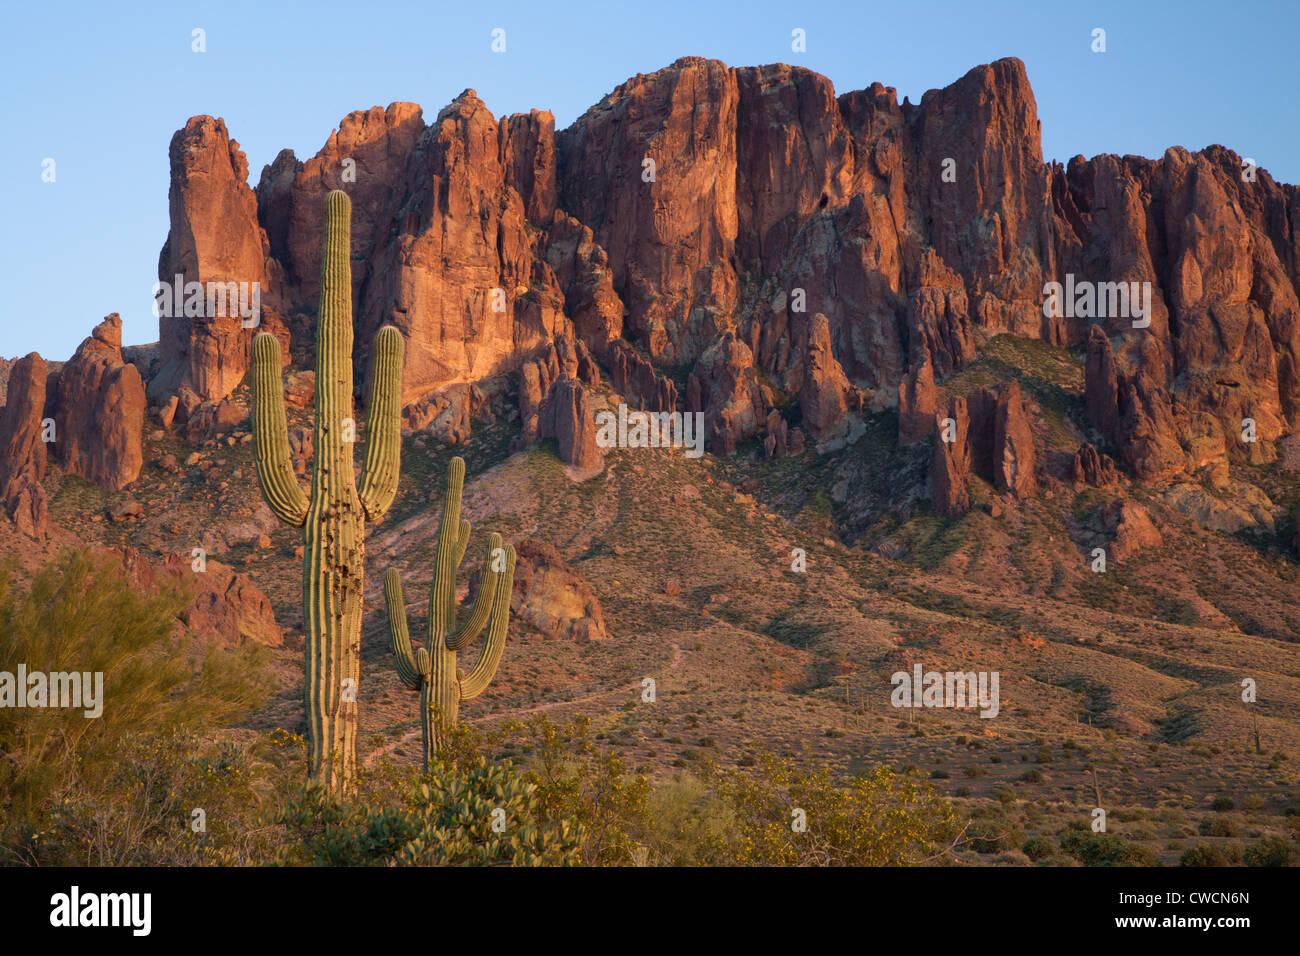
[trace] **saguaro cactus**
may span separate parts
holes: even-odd
[[[501,535],[490,534],[477,595],[467,618],[458,627],[454,577],[468,546],[471,523],[460,518],[465,461],[457,456],[449,463],[444,504],[435,553],[435,570],[429,599],[427,646],[412,650],[400,576],[392,567],[385,574],[385,591],[391,636],[398,675],[409,688],[420,691],[425,763],[429,764],[443,744],[446,729],[456,724],[460,702],[474,698],[487,687],[495,673],[504,648],[517,555],[513,546],[502,547]],[[489,632],[476,664],[465,677],[457,674],[457,652],[476,639],[486,624]]]
[[[304,552],[303,583],[305,646],[305,694],[311,779],[332,791],[346,790],[355,773],[363,591],[365,522],[378,520],[390,506],[397,490],[400,462],[400,392],[403,357],[403,336],[392,326],[381,328],[374,343],[366,437],[366,458],[359,491],[352,461],[356,429],[353,417],[352,321],[350,260],[350,199],[337,189],[327,196],[317,340],[315,454],[309,496],[299,486],[291,466],[281,378],[280,346],[274,334],[260,332],[253,341],[253,418],[257,476],[266,501],[279,520],[303,529]]]

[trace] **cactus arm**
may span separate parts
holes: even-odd
[[[460,523],[459,532],[459,536],[456,547],[456,553],[454,563],[456,568],[459,568],[468,546],[471,530],[471,525],[468,520],[462,519]]]
[[[417,690],[420,686],[420,673],[411,646],[400,574],[393,568],[389,568],[385,575],[384,590],[387,606],[390,636],[394,653],[396,657],[396,669],[401,680],[409,688]]]
[[[433,699],[433,683],[430,679],[431,661],[428,651],[422,647],[415,651],[415,665],[420,682],[421,720],[423,749],[426,764],[429,762],[436,730],[432,720],[434,704]]]
[[[455,577],[457,566],[455,559],[460,527],[461,496],[466,465],[461,457],[453,457],[448,467],[443,509],[435,555],[434,577],[431,586],[429,606],[429,637],[431,649],[437,647],[455,627]]]
[[[479,696],[494,677],[504,650],[516,562],[516,553],[513,546],[506,546],[506,568],[497,577],[488,636],[478,660],[471,672],[459,682],[461,700],[468,700]]]
[[[281,383],[281,353],[278,340],[273,334],[264,332],[255,336],[253,344],[253,428],[255,439],[255,464],[257,477],[264,496],[273,513],[284,523],[297,527],[304,525],[310,503],[296,480],[290,461],[287,421]]]
[[[471,526],[469,521],[463,518],[459,521],[459,536],[456,541],[452,569],[453,580],[461,564],[469,543]],[[447,595],[446,625],[448,630],[444,633],[450,633],[456,629],[457,613],[457,606],[454,590]]]
[[[367,521],[377,520],[387,511],[396,495],[400,465],[401,439],[400,408],[404,342],[400,332],[394,326],[385,326],[379,330],[374,343],[366,437],[367,451],[359,495]]]
[[[493,605],[497,583],[500,573],[493,568],[494,557],[502,545],[502,537],[498,534],[494,533],[489,536],[488,549],[483,564],[479,589],[469,617],[453,632],[447,635],[447,649],[454,651],[460,651],[478,636],[488,621]]]

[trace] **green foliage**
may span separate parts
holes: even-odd
[[[1068,831],[1061,837],[1061,849],[1085,865],[1098,866],[1155,866],[1159,861],[1154,850],[1144,845],[1132,842],[1114,834],[1096,833],[1076,829]]]
[[[1272,867],[1287,867],[1300,866],[1300,846],[1282,837],[1274,836],[1258,841],[1247,846],[1244,852],[1244,863],[1249,866]]]
[[[528,722],[508,729],[521,734],[530,752],[529,776],[536,784],[547,818],[555,822],[573,818],[582,827],[584,835],[582,858],[587,865],[619,865],[678,860],[659,840],[650,803],[651,789],[645,777],[631,773],[619,756],[600,754],[590,737],[590,718],[579,717],[570,725],[560,726],[541,714],[533,716]]]
[[[122,740],[112,770],[93,781],[74,774],[60,786],[59,798],[39,820],[27,818],[10,823],[0,844],[0,861],[7,864],[105,866],[245,865],[269,858],[278,835],[257,821],[266,783],[283,775],[256,755],[261,748],[249,748],[230,741],[205,741],[193,732],[175,729],[147,737],[130,736]]]
[[[536,784],[525,779],[508,763],[491,763],[481,756],[467,762],[435,762],[398,793],[367,793],[361,785],[354,796],[331,795],[318,786],[309,786],[291,799],[277,820],[287,827],[289,840],[276,861],[291,865],[388,865],[411,866],[454,865],[493,865],[562,866],[579,864],[582,827],[574,820],[549,818]]]
[[[69,793],[99,793],[121,769],[125,754],[158,740],[173,739],[182,727],[199,724],[213,729],[229,724],[264,702],[270,681],[261,670],[259,654],[252,650],[195,647],[172,636],[177,615],[189,602],[183,589],[165,582],[154,593],[135,590],[109,562],[97,562],[83,551],[66,554],[39,569],[25,589],[15,583],[12,567],[0,570],[0,671],[15,673],[22,663],[28,672],[77,671],[103,674],[102,715],[88,719],[83,708],[48,707],[0,708],[0,814],[11,828],[46,826],[51,808]]]
[[[986,854],[1012,850],[1018,847],[1023,839],[1023,835],[1011,822],[999,817],[991,817],[972,821],[966,832],[966,843],[974,852]]]
[[[1186,867],[1218,867],[1239,864],[1242,860],[1242,854],[1240,846],[1233,844],[1220,845],[1208,844],[1197,844],[1185,850],[1180,859],[1180,865]]]
[[[759,761],[759,772],[751,776],[737,771],[719,774],[715,790],[732,812],[736,827],[715,851],[715,856],[740,865],[846,865],[859,866],[912,865],[931,862],[947,854],[958,840],[961,830],[953,807],[915,774],[905,774],[880,766],[840,786],[832,782],[828,768],[806,769],[786,759],[764,754]],[[792,826],[795,809],[802,810],[807,830],[797,833]]]
[[[1243,833],[1240,825],[1234,818],[1219,816],[1202,818],[1198,825],[1198,831],[1201,836],[1214,837],[1240,837]]]
[[[1037,861],[1053,856],[1057,851],[1057,844],[1048,837],[1039,835],[1032,837],[1023,844],[1022,851],[1030,860]]]
[[[550,821],[575,820],[583,829],[582,861],[588,865],[866,865],[927,862],[947,854],[960,833],[953,807],[918,778],[882,768],[844,783],[833,781],[828,770],[806,771],[781,758],[762,753],[749,762],[755,769],[719,771],[703,753],[691,771],[652,786],[643,776],[630,772],[620,757],[602,753],[591,737],[591,720],[580,716],[570,725],[556,725],[544,715],[535,715],[527,723],[506,728],[527,756],[528,778],[536,783]],[[795,832],[791,810],[803,809],[807,830]]]

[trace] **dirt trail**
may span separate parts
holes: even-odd
[[[641,687],[640,680],[625,685],[596,692],[575,699],[553,701],[534,706],[512,709],[475,717],[465,722],[474,724],[525,716],[537,713],[546,713],[558,708],[588,703]],[[421,736],[423,730],[418,726],[397,739],[386,743],[367,754],[362,761],[363,766],[370,767],[377,760],[391,753],[403,745]],[[684,650],[674,641],[671,645],[673,653],[668,666],[669,671],[676,670],[684,659]]]

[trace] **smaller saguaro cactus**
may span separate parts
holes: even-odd
[[[468,616],[458,627],[454,577],[468,547],[471,522],[460,518],[465,462],[457,456],[449,464],[443,510],[436,547],[434,576],[429,597],[427,646],[412,650],[400,576],[395,568],[387,569],[384,588],[397,673],[405,685],[420,692],[425,764],[430,764],[444,743],[446,730],[456,725],[460,701],[470,700],[482,693],[494,676],[504,649],[516,561],[516,550],[495,533],[489,536],[478,592]],[[457,654],[479,636],[486,624],[487,637],[475,666],[462,678],[457,671]]]

